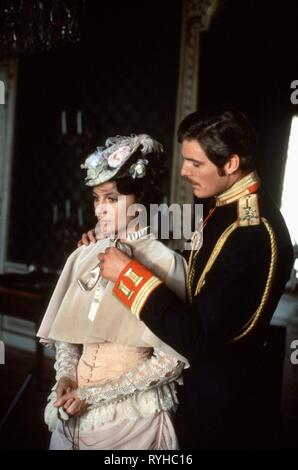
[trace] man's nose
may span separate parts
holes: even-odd
[[[190,175],[190,169],[188,164],[187,166],[187,162],[183,162],[181,169],[181,176],[185,177],[189,177]]]

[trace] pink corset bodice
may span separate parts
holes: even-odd
[[[93,385],[97,382],[117,377],[133,369],[142,361],[151,355],[153,349],[149,347],[134,347],[106,342],[100,343],[85,344],[83,347],[83,353],[79,361],[77,371],[78,387],[84,387]]]

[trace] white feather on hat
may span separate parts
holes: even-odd
[[[87,169],[87,175],[85,179],[87,186],[96,186],[110,180],[115,177],[125,163],[139,150],[144,157],[149,154],[156,152],[163,153],[163,148],[161,144],[146,134],[135,135],[133,134],[129,136],[117,136],[108,138],[105,143],[105,147],[98,147],[85,161],[81,166],[82,169]],[[145,177],[146,172],[146,165],[151,164],[146,158],[140,158],[129,167],[128,173],[133,179]]]

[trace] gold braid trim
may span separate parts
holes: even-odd
[[[139,320],[140,318],[140,312],[148,297],[155,288],[162,283],[160,279],[155,276],[152,276],[141,288],[137,294],[135,299],[131,307],[131,312],[135,315],[136,315]]]
[[[195,296],[198,295],[205,283],[205,279],[206,275],[213,265],[221,251],[224,245],[231,234],[237,227],[238,229],[238,224],[239,223],[235,222],[229,226],[222,234],[218,240],[202,273],[197,284],[197,286],[195,292]]]
[[[271,253],[271,257],[267,280],[262,298],[259,306],[256,311],[250,319],[244,326],[241,333],[240,333],[234,338],[227,343],[234,343],[245,336],[253,329],[260,317],[266,303],[272,286],[273,278],[276,269],[277,253],[276,238],[273,230],[267,219],[261,218],[268,232],[270,239]],[[233,222],[223,233],[217,242],[199,279],[194,295],[198,295],[205,283],[205,279],[206,275],[213,265],[228,238],[231,234],[238,226],[237,222]],[[189,280],[193,279],[194,267],[194,262],[191,267]],[[188,281],[188,292],[190,292],[190,284]]]
[[[213,250],[203,271],[196,286],[195,295],[197,295],[205,284],[205,278],[207,273],[211,268],[216,260],[225,243],[232,232],[238,227],[238,223],[235,222],[228,227],[227,227],[218,240]],[[187,286],[188,293],[190,302],[192,301],[191,287],[194,276],[195,270],[195,262],[196,256],[191,262],[188,279]]]
[[[276,267],[277,255],[277,251],[276,240],[274,232],[271,226],[268,221],[264,218],[261,219],[265,226],[269,234],[270,239],[271,251],[271,258],[269,270],[267,280],[262,298],[259,306],[254,314],[248,322],[244,325],[242,333],[238,334],[236,337],[229,341],[229,343],[233,343],[237,341],[247,335],[254,327],[259,319],[261,314],[268,299],[269,294],[272,286],[273,277],[275,272]]]

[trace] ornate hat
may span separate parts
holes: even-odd
[[[105,146],[99,147],[90,155],[81,166],[82,169],[87,169],[87,174],[85,181],[87,186],[96,186],[112,179],[128,176],[134,179],[145,177],[147,165],[150,165],[150,160],[154,157],[154,153],[163,154],[163,148],[161,144],[146,134],[140,134],[141,135],[119,136],[111,137],[106,140]]]

